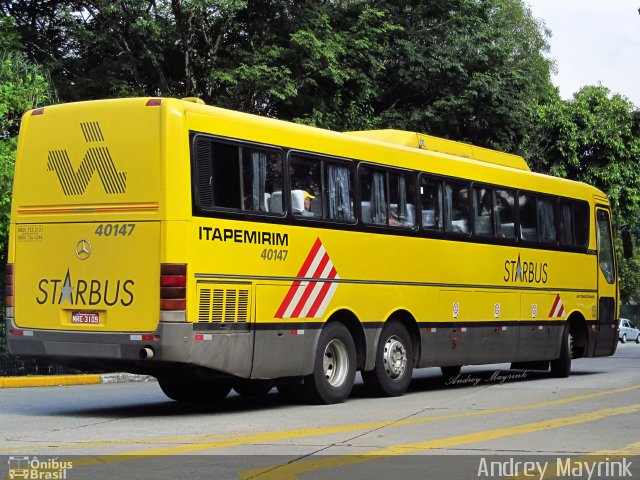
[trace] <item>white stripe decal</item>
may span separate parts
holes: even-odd
[[[299,276],[306,279],[303,281],[295,282],[291,285],[276,314],[276,318],[318,318],[322,316],[327,308],[339,284],[331,281],[328,288],[326,282],[313,281],[317,279],[328,280],[333,276],[334,280],[339,278],[331,260],[321,241],[318,239],[305,259],[302,268],[308,263],[308,268],[300,271]],[[314,248],[318,248],[316,254],[311,258]]]
[[[330,287],[317,312],[315,318],[318,318],[323,316],[338,286],[338,283],[332,283]],[[336,275],[335,279],[339,279],[339,276]]]
[[[284,313],[283,318],[292,318],[292,315],[305,290],[305,289],[309,282],[304,281],[300,283],[300,286],[296,288],[295,294],[289,305]],[[290,288],[295,288],[294,286]]]

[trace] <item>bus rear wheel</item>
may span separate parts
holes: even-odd
[[[569,326],[565,325],[563,332],[562,342],[560,356],[555,360],[550,361],[550,372],[553,377],[561,378],[565,378],[569,376],[571,369],[571,365],[573,345],[573,337],[569,331]]]
[[[384,326],[380,337],[376,354],[375,366],[373,370],[361,372],[363,379],[370,392],[379,396],[399,396],[405,393],[411,381],[414,359],[411,338],[405,326],[398,322],[391,322]]]
[[[223,400],[227,396],[231,389],[231,384],[227,381],[200,381],[193,379],[187,379],[172,377],[158,377],[158,382],[163,393],[168,397],[176,401],[191,402],[215,402]]]
[[[356,364],[355,344],[349,330],[341,323],[333,322],[326,325],[321,332],[316,351],[313,373],[305,377],[301,388],[304,399],[310,403],[325,404],[341,403],[345,401],[351,392],[355,380]]]

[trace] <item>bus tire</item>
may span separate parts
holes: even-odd
[[[414,359],[413,348],[410,336],[405,326],[401,323],[392,321],[386,324],[382,331],[377,347],[375,366],[373,370],[361,372],[364,382],[370,392],[379,396],[399,396],[405,393],[411,382]]]
[[[223,400],[227,396],[231,389],[230,383],[226,381],[202,381],[198,384],[195,380],[189,379],[189,380],[171,377],[158,377],[158,382],[163,393],[172,400],[186,402],[217,402]]]
[[[571,369],[572,350],[573,344],[573,338],[569,331],[569,326],[565,325],[563,332],[562,342],[560,356],[555,360],[550,361],[550,372],[553,377],[560,378],[565,378],[569,376]]]
[[[355,380],[356,364],[355,344],[347,327],[337,322],[331,322],[322,329],[315,354],[314,368],[313,373],[305,377],[301,386],[303,398],[309,403],[320,404],[331,404],[344,402],[351,392]]]

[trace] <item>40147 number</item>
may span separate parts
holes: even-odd
[[[263,260],[268,261],[285,261],[289,250],[281,249],[264,249],[260,255]]]
[[[119,224],[102,224],[98,225],[94,233],[98,236],[131,236],[135,228],[135,224]]]

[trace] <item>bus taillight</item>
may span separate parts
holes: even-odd
[[[185,313],[186,309],[186,282],[187,264],[182,264],[165,263],[161,264],[160,289],[160,298],[161,320],[172,321],[185,321],[186,317]]]
[[[5,291],[6,318],[13,318],[14,294],[14,264],[7,264],[6,274]]]

